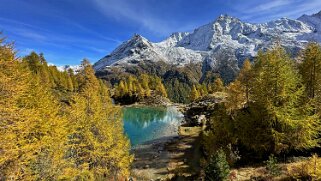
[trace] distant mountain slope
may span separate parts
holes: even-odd
[[[154,43],[139,35],[135,35],[129,40],[125,42],[115,49],[111,54],[106,56],[94,64],[95,71],[101,71],[109,67],[121,67],[123,68],[136,66],[140,63],[145,61],[154,62],[162,61],[169,65],[182,66],[192,63],[201,63],[207,69],[221,69],[220,65],[228,66],[233,71],[238,71],[238,67],[241,65],[245,58],[250,58],[255,56],[258,50],[269,48],[276,42],[278,42],[294,55],[309,41],[316,41],[321,42],[321,12],[310,16],[306,15],[301,16],[298,20],[294,20],[287,18],[283,18],[265,23],[259,24],[254,24],[243,22],[237,18],[226,15],[221,15],[214,21],[198,28],[191,32],[181,32],[172,34],[170,37],[159,43]]]

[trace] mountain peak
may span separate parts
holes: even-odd
[[[175,32],[171,34],[170,37],[180,37],[185,36],[189,34],[188,32]]]
[[[218,66],[217,61],[224,60],[233,60],[236,65],[241,65],[244,58],[254,57],[259,49],[270,48],[275,40],[275,37],[282,37],[280,41],[282,45],[290,49],[294,52],[304,47],[307,42],[313,39],[321,40],[320,34],[315,32],[321,32],[321,12],[310,16],[306,15],[296,20],[285,18],[281,18],[269,22],[258,24],[246,23],[235,17],[226,14],[222,14],[214,21],[194,29],[194,31],[189,33],[185,32],[177,32],[172,34],[166,39],[157,43],[150,42],[149,40],[138,34],[134,34],[133,37],[119,46],[109,55],[105,57],[95,64],[94,69],[100,70],[107,66],[118,66],[122,67],[131,66],[136,66],[138,62],[142,62],[149,60],[154,62],[159,61],[163,61],[173,65],[184,65],[189,62],[200,62],[205,61],[213,67]]]
[[[231,16],[227,14],[221,14],[215,21],[215,22],[219,21],[223,21],[232,20],[240,21],[238,18]]]
[[[316,15],[321,16],[321,10],[317,13],[313,15]]]
[[[297,19],[299,20],[309,17],[321,18],[321,10],[318,12],[310,15],[304,14],[300,17]]]
[[[184,39],[184,38],[190,34],[191,33],[185,32],[175,32],[171,34],[168,38],[161,42],[157,43],[159,46],[164,47],[173,47],[177,45],[177,43]]]
[[[307,15],[305,14],[302,16],[298,18],[298,20],[308,25],[313,28],[314,28],[314,32],[321,32],[321,11],[318,11],[320,12],[311,15]]]
[[[140,41],[146,40],[147,42],[147,39],[141,35],[136,33],[131,37],[131,39],[129,40]]]

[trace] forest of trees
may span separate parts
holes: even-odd
[[[300,56],[294,59],[282,47],[278,45],[264,52],[260,50],[252,63],[247,59],[235,80],[225,86],[224,81],[218,76],[208,75],[200,81],[188,81],[188,74],[192,74],[191,67],[181,70],[170,71],[163,77],[141,73],[137,76],[122,77],[109,89],[106,82],[96,77],[95,72],[88,60],[84,59],[81,63],[80,69],[75,72],[71,69],[60,71],[54,66],[49,66],[43,54],[32,53],[22,58],[17,57],[13,45],[1,38],[0,43],[0,180],[98,180],[123,179],[129,176],[133,157],[130,153],[130,141],[124,134],[121,107],[112,103],[111,96],[118,103],[130,104],[148,98],[157,96],[168,97],[175,102],[185,102],[197,101],[208,96],[223,96],[222,101],[215,102],[213,111],[201,135],[204,156],[208,158],[208,168],[204,170],[209,178],[213,169],[222,165],[224,159],[224,172],[229,173],[229,165],[259,162],[273,156],[285,156],[294,152],[307,152],[320,147],[321,135],[321,46],[317,43],[310,43],[300,52]]]
[[[200,84],[194,84],[192,87],[191,93],[189,97],[189,98],[191,101],[195,101],[202,97],[219,92],[224,92],[225,88],[224,89],[224,84],[221,78],[220,79],[219,77],[215,79],[214,82],[209,82],[208,84],[204,83]]]
[[[70,69],[60,73],[55,66],[48,66],[44,56],[34,53],[22,58],[17,58],[13,45],[7,43],[1,38],[0,55],[0,180],[101,180],[121,178],[129,175],[129,170],[133,157],[129,154],[130,146],[129,140],[123,134],[122,112],[120,107],[112,105],[108,88],[104,82],[96,78],[92,67],[87,60],[82,61],[80,71],[75,73]]]
[[[219,104],[215,105],[215,109],[208,123],[208,126],[203,135],[203,142],[205,153],[209,156],[215,154],[218,150],[223,149],[228,157],[227,159],[231,165],[236,162],[245,164],[265,160],[272,154],[284,157],[292,152],[303,152],[320,147],[321,133],[321,125],[320,121],[321,111],[321,48],[319,44],[315,43],[310,43],[300,54],[298,58],[293,60],[280,45],[264,52],[260,51],[252,64],[247,59],[237,78],[226,87],[226,100]]]
[[[163,97],[167,97],[167,93],[162,81],[159,77],[146,74],[141,74],[137,78],[133,76],[129,76],[126,78],[120,80],[119,83],[114,86],[114,94],[113,96],[116,101],[122,103],[131,103],[143,100],[144,98],[158,95]]]

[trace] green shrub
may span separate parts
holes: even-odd
[[[210,181],[222,181],[227,179],[229,175],[230,171],[230,168],[226,159],[226,156],[223,150],[221,149],[217,151],[216,154],[211,157],[208,165],[205,170],[205,180]]]
[[[269,173],[272,176],[276,176],[280,175],[281,172],[280,171],[281,168],[280,168],[277,163],[277,159],[273,154],[269,156],[269,160],[268,160],[264,163],[266,163],[266,169]]]

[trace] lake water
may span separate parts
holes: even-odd
[[[127,107],[123,109],[123,113],[124,128],[125,132],[128,136],[131,142],[132,146],[148,141],[168,136],[176,136],[178,127],[183,119],[183,115],[174,107],[163,108],[161,107]]]

